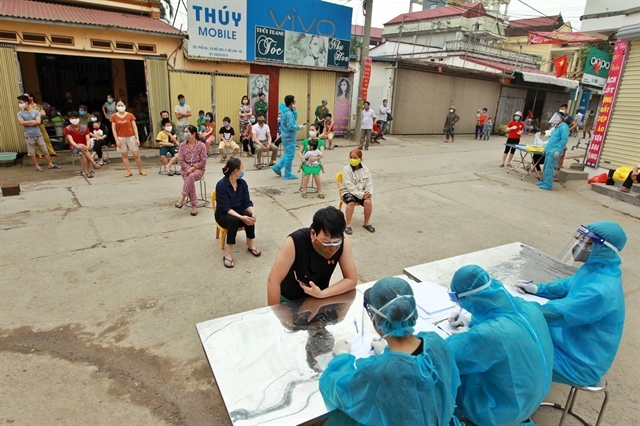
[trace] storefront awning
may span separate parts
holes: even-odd
[[[579,84],[578,81],[562,78],[557,78],[551,75],[542,74],[519,71],[522,74],[523,80],[529,82],[547,84],[570,88],[573,89],[578,88]]]
[[[602,40],[601,38],[590,35],[586,33],[576,32],[554,32],[529,32],[529,40],[528,44],[582,44],[588,42],[597,42]]]

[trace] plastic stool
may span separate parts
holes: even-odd
[[[78,154],[74,154],[73,149],[72,147],[71,154],[72,166],[74,170],[74,172],[73,172],[75,176],[82,176],[86,175],[82,167],[82,162],[80,158],[80,155],[84,155],[79,152]],[[89,170],[93,172],[93,165],[90,161],[89,166]],[[76,163],[76,156],[78,162],[80,166],[80,169],[77,168]]]
[[[198,203],[199,207],[204,207],[209,206],[210,202],[208,198],[205,198],[207,191],[206,187],[205,176],[203,175],[202,179],[198,181],[199,183],[200,193],[198,199]],[[187,207],[191,207],[191,202],[188,195],[186,199],[185,204]]]
[[[317,193],[317,189],[314,185],[314,179],[312,174],[309,174],[309,183],[307,187],[307,193]],[[302,173],[302,177],[300,181],[301,182],[300,184],[299,191],[302,192],[303,186],[303,181],[305,176],[307,176],[303,171]]]
[[[601,426],[608,400],[607,382],[604,376],[599,383],[591,386],[571,386],[570,392],[565,404],[565,406],[550,402],[543,402],[540,406],[546,406],[563,411],[560,421],[558,426],[562,426],[568,414],[586,426],[592,426],[589,422],[573,410],[578,390],[593,393],[604,392],[604,399],[599,411],[595,426]]]

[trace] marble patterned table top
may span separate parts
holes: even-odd
[[[309,299],[285,303],[203,322],[195,325],[233,425],[297,425],[327,414],[327,410],[318,388],[318,381],[323,370],[333,357],[331,348],[337,339],[350,339],[357,331],[376,334],[362,307],[363,291],[375,283],[369,282],[346,294],[327,299]],[[493,276],[503,281],[522,279],[545,281],[572,274],[575,270],[549,256],[521,243],[514,243],[451,258],[406,268],[405,273],[417,281],[428,281],[448,287],[453,273],[460,267],[471,263],[480,265]]]
[[[492,248],[415,266],[404,268],[403,272],[418,282],[430,281],[448,288],[455,271],[464,265],[475,264],[485,269],[490,275],[506,284],[512,283],[518,280],[532,280],[536,283],[551,281],[561,276],[566,276],[574,274],[577,268],[561,263],[557,258],[548,255],[536,249],[519,242],[516,242]]]

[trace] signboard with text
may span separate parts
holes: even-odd
[[[188,0],[188,13],[189,55],[200,57],[293,64],[317,67],[348,68],[349,63],[351,18],[352,8],[318,0],[305,0],[303,8],[298,0]]]
[[[598,87],[604,87],[611,66],[612,54],[607,53],[595,48],[590,48],[587,57],[583,74],[582,83]]]
[[[628,48],[628,41],[624,40],[620,40],[616,42],[606,83],[604,87],[601,104],[594,126],[593,136],[587,152],[586,165],[592,167],[597,167],[612,113],[614,103],[622,76],[626,55]]]

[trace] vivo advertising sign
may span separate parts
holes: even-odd
[[[294,64],[321,67],[348,68],[350,44],[351,8],[317,0],[306,0],[302,3],[298,0],[188,0],[188,13],[189,55],[194,56],[212,58]]]

